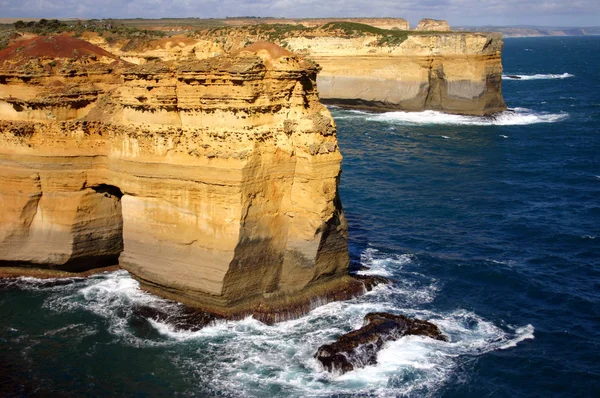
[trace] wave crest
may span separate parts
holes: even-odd
[[[530,109],[524,108],[515,108],[490,116],[480,117],[449,114],[436,111],[410,112],[390,112],[379,114],[371,114],[363,112],[361,116],[368,120],[373,121],[405,125],[459,125],[482,126],[503,126],[528,125],[542,123],[554,123],[564,120],[570,116],[567,112],[555,113],[549,113],[535,112]]]
[[[263,396],[266,387],[275,396],[310,396],[371,395],[393,397],[403,395],[435,395],[460,369],[463,359],[493,351],[510,349],[525,340],[534,339],[535,328],[529,324],[521,326],[501,326],[466,309],[448,311],[421,306],[432,302],[440,289],[439,281],[418,272],[419,256],[411,254],[392,254],[370,247],[361,252],[361,264],[370,268],[362,272],[378,275],[387,275],[397,280],[393,285],[379,287],[368,294],[352,300],[333,302],[317,308],[301,318],[268,326],[250,317],[236,321],[220,320],[198,330],[182,330],[175,324],[140,315],[134,308],[141,305],[176,313],[178,305],[141,291],[138,283],[124,270],[75,281],[69,285],[57,287],[42,285],[42,280],[18,279],[19,288],[30,290],[47,290],[50,294],[43,306],[59,312],[86,311],[98,316],[103,321],[86,329],[79,323],[48,331],[51,336],[70,332],[87,336],[105,328],[123,344],[136,347],[168,347],[170,362],[202,384],[209,377],[212,391],[218,391],[227,396]],[[377,364],[338,376],[325,372],[313,356],[320,345],[331,342],[339,335],[362,326],[364,315],[370,312],[387,312],[400,313],[432,321],[451,339],[448,343],[417,336],[410,336],[386,344],[380,352]]]
[[[558,79],[562,79],[574,77],[574,75],[569,73],[564,73],[560,74],[544,74],[522,75],[503,75],[502,78],[504,80],[541,80]]]

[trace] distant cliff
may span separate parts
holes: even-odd
[[[225,316],[254,315],[271,322],[299,315],[318,303],[362,293],[363,283],[348,276],[347,226],[338,195],[341,157],[337,144],[335,126],[327,109],[319,103],[315,83],[317,66],[269,43],[257,43],[231,55],[170,65],[156,62],[135,67],[84,41],[62,36],[39,38],[20,42],[0,52],[0,265],[48,268],[77,271],[120,262],[147,290]]]
[[[176,60],[188,58],[200,59],[232,52],[255,40],[270,40],[316,61],[322,69],[317,79],[320,98],[328,103],[350,107],[378,110],[393,110],[414,111],[431,110],[470,115],[489,115],[506,109],[502,94],[502,68],[501,57],[503,46],[502,35],[492,33],[471,33],[449,32],[446,21],[423,19],[415,31],[384,29],[351,20],[330,21],[321,25],[309,26],[271,23],[251,26],[215,28],[196,32],[192,37],[174,37],[142,43],[131,40],[106,45],[101,38],[90,37],[97,44],[132,62],[143,63],[149,59]],[[397,20],[384,20],[372,23],[397,23]]]
[[[434,110],[450,113],[473,115],[489,115],[506,109],[502,94],[502,70],[501,55],[503,44],[501,35],[490,33],[429,33],[409,36],[399,43],[380,44],[380,38],[369,36],[355,38],[333,37],[308,38],[302,37],[287,40],[291,49],[308,53],[322,68],[317,81],[321,98],[328,103],[374,110],[394,110],[411,111]]]

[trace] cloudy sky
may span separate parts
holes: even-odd
[[[600,26],[600,0],[0,0],[0,18],[129,18],[136,17],[147,18],[180,17],[220,18],[228,16],[319,17],[399,17],[407,19],[413,24],[423,17],[446,19],[453,25],[515,25],[520,24],[566,26]]]

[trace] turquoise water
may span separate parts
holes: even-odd
[[[176,313],[178,306],[137,290],[137,283],[124,271],[56,284],[25,278],[3,283],[0,298],[0,396],[200,396],[261,397],[439,396],[448,397],[512,396],[600,396],[600,72],[600,38],[563,38],[506,39],[505,43],[503,87],[507,104],[513,109],[493,119],[453,116],[433,112],[369,114],[332,108],[344,161],[340,190],[350,228],[352,262],[372,267],[368,272],[394,278],[394,286],[380,287],[358,299],[321,306],[304,318],[267,327],[251,318],[236,322],[222,322],[195,332],[178,330],[176,326],[146,319],[134,310],[139,305],[166,307]],[[318,347],[346,331],[359,327],[366,312],[387,311],[421,317],[435,323],[451,338],[449,343],[411,337],[389,344],[380,354],[379,364],[336,377],[322,371],[312,356]]]

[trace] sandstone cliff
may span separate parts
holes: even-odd
[[[503,46],[502,35],[492,33],[428,32],[432,30],[444,30],[448,26],[442,21],[422,20],[419,28],[427,31],[388,30],[349,21],[330,22],[311,28],[294,25],[278,25],[268,24],[237,28],[220,28],[197,32],[194,40],[174,37],[153,42],[137,48],[126,43],[107,49],[134,63],[145,63],[148,56],[169,60],[192,58],[199,59],[235,51],[247,43],[263,39],[275,41],[293,51],[309,57],[319,64],[322,69],[317,79],[320,98],[327,103],[350,107],[377,110],[391,110],[414,111],[431,110],[470,115],[489,115],[506,109],[502,94],[502,70],[501,55]],[[100,38],[97,43],[106,47]]]
[[[276,19],[267,23],[272,24],[281,24],[294,23],[309,27],[317,27],[334,22],[344,22],[365,24],[382,29],[386,29],[409,30],[409,23],[407,20],[400,18],[320,18],[316,19],[281,20]]]
[[[357,38],[329,37],[312,38],[304,37],[293,38],[286,40],[292,50],[307,52],[322,68],[317,80],[321,99],[328,103],[344,106],[376,110],[394,110],[411,111],[434,110],[450,113],[473,115],[489,115],[506,109],[501,90],[502,74],[501,52],[504,45],[500,34],[445,33],[410,35],[398,44],[381,45],[378,36],[366,36]]]
[[[253,313],[263,320],[272,321],[296,316],[324,300],[347,297],[363,291],[363,284],[348,276],[347,226],[337,193],[341,160],[334,123],[327,109],[319,103],[315,83],[317,67],[279,47],[259,42],[232,55],[175,64],[153,63],[133,67],[80,40],[60,37],[39,39],[0,51],[0,206],[0,264],[78,271],[119,262],[148,290],[221,315],[234,316]],[[44,47],[54,41],[52,52]]]

